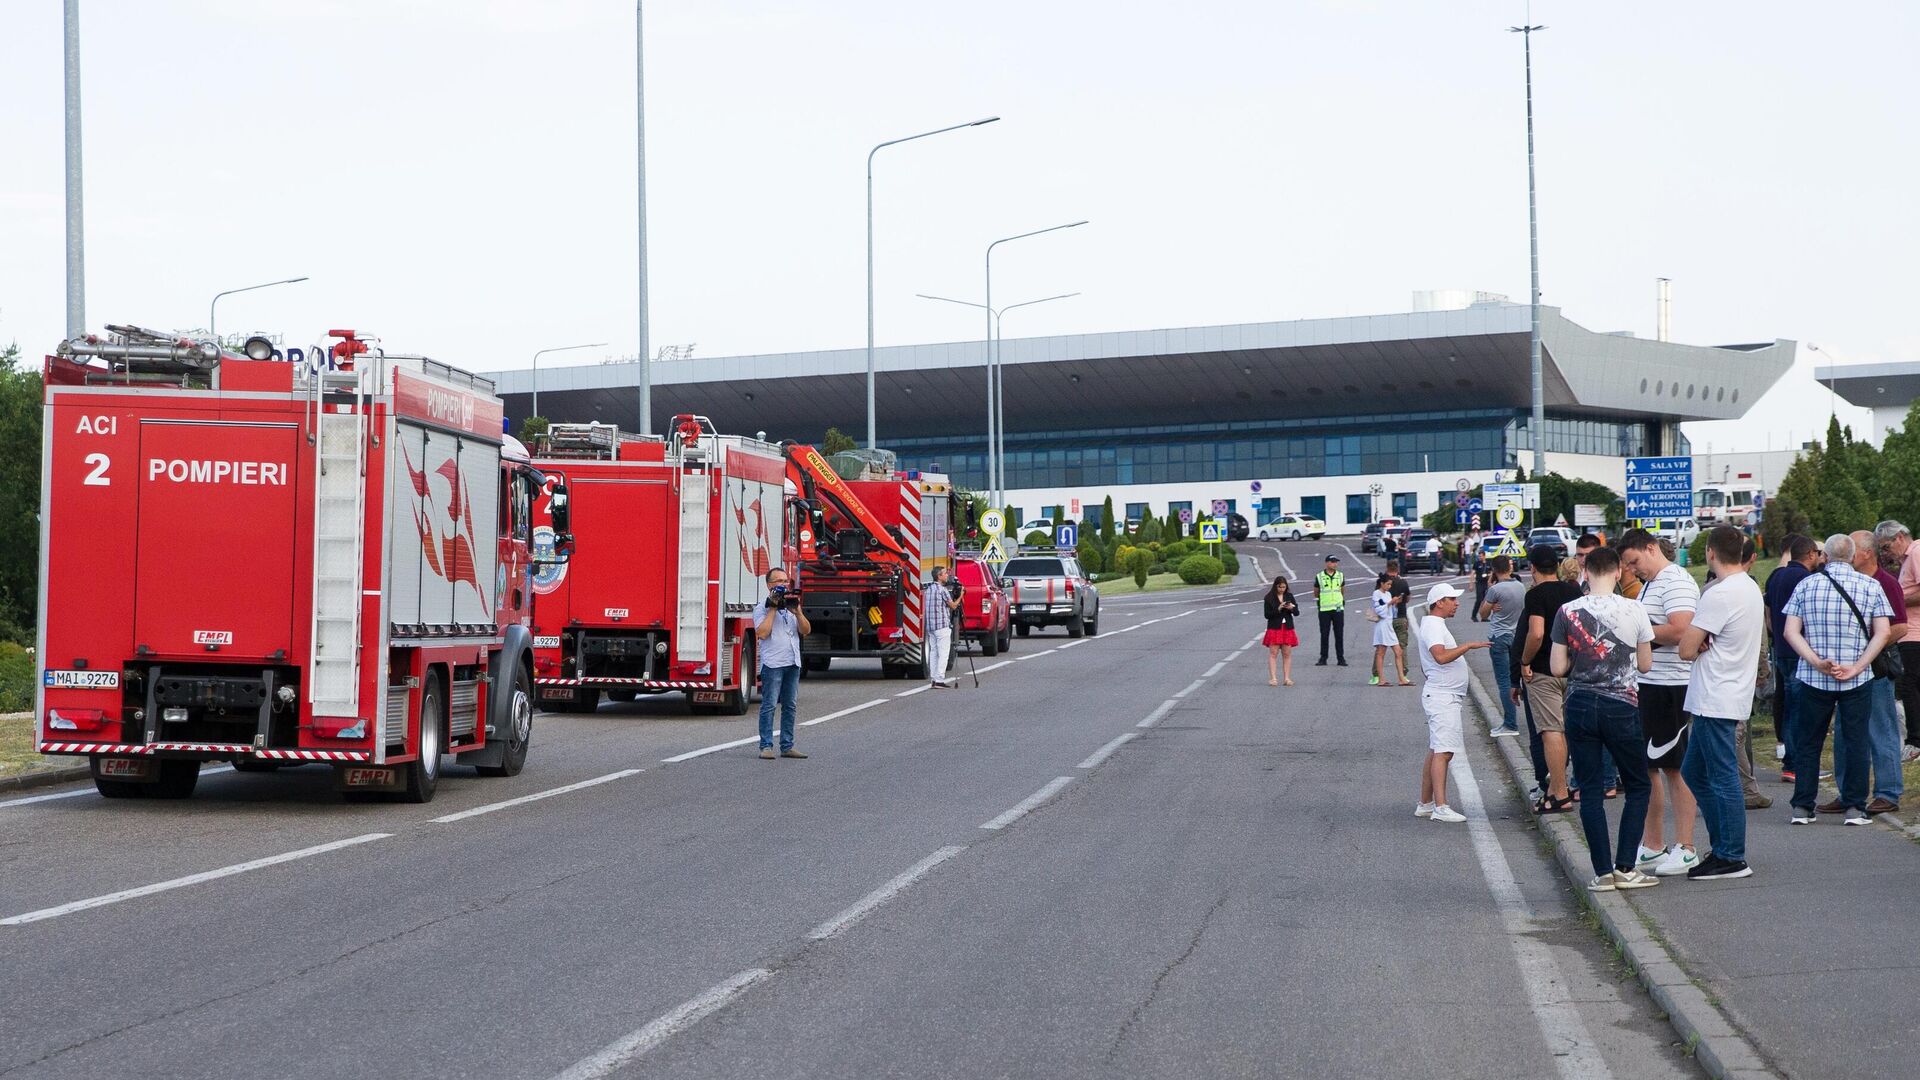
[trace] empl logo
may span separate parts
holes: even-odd
[[[233,641],[233,635],[231,631],[221,630],[195,630],[194,635],[194,643],[200,645],[231,645]]]

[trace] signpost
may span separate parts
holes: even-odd
[[[1574,525],[1580,527],[1601,527],[1605,525],[1605,507],[1597,504],[1576,504],[1574,508]]]
[[[983,550],[983,559],[995,568],[996,572],[1003,571],[1009,560],[1002,538],[998,534],[990,537]]]
[[[1077,545],[1077,526],[1072,523],[1063,523],[1055,527],[1055,544],[1057,549],[1068,550],[1074,549]]]
[[[1525,483],[1521,484],[1484,484],[1482,498],[1485,503],[1495,505],[1511,502],[1525,509],[1538,509],[1540,495],[1540,485],[1536,483]]]
[[[1519,526],[1524,517],[1524,511],[1518,503],[1510,502],[1502,502],[1495,511],[1495,520],[1500,527],[1507,530],[1511,530]]]
[[[1693,469],[1691,456],[1677,456],[1630,458],[1626,464],[1626,517],[1635,520],[1683,519],[1693,515]]]
[[[1004,531],[1005,524],[1002,512],[990,509],[980,515],[978,521],[980,529],[991,537],[999,537]]]

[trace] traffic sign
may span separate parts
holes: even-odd
[[[1180,512],[1180,520],[1183,524],[1187,524],[1191,523],[1193,519],[1191,509],[1182,509]]]
[[[1470,516],[1468,511],[1463,506],[1456,509],[1455,520],[1455,524],[1463,526],[1467,524]]]
[[[1457,493],[1464,494],[1471,490],[1473,485],[1468,479],[1463,477],[1457,480],[1455,486]]]
[[[1520,525],[1524,517],[1524,512],[1521,506],[1512,502],[1502,502],[1495,512],[1495,521],[1505,529],[1513,529]]]
[[[983,559],[999,570],[1003,570],[1009,559],[1002,538],[997,535],[993,535],[983,549]]]
[[[1001,511],[990,509],[980,515],[978,520],[980,529],[989,535],[997,538],[1004,532],[1005,523]]]
[[[1482,499],[1476,498],[1470,498],[1466,504],[1466,508],[1470,514],[1478,515],[1482,512],[1484,508]]]
[[[1209,519],[1200,523],[1200,540],[1204,543],[1218,543],[1222,541],[1222,527],[1219,521]]]
[[[1455,496],[1455,504],[1457,509],[1461,510],[1465,510],[1470,500],[1468,495],[1465,490],[1458,492]]]
[[[1626,517],[1637,520],[1679,519],[1693,516],[1693,477],[1691,456],[1676,456],[1630,458],[1626,463]]]
[[[1469,517],[1469,527],[1474,531],[1479,531],[1482,527],[1482,514],[1476,511],[1471,511]]]
[[[1055,543],[1057,548],[1064,549],[1074,549],[1077,545],[1077,527],[1072,523],[1064,523],[1056,526],[1055,531]]]
[[[1536,483],[1522,484],[1491,484],[1483,485],[1483,499],[1485,503],[1497,505],[1501,503],[1512,502],[1524,509],[1538,509],[1540,493],[1540,485]]]
[[[1250,489],[1253,494],[1260,494],[1262,490],[1262,482],[1255,480],[1250,483]]]
[[[1211,507],[1213,515],[1218,516],[1224,516],[1229,512],[1227,501],[1217,499],[1212,501]]]

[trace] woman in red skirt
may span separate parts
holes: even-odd
[[[1276,578],[1263,600],[1267,629],[1261,643],[1269,650],[1269,686],[1294,685],[1291,676],[1291,651],[1300,643],[1294,625],[1299,608],[1291,593],[1289,584],[1284,578]]]

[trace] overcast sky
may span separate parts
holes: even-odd
[[[986,115],[1003,121],[882,151],[877,164],[878,337],[882,344],[969,339],[981,331],[975,312],[913,298],[922,292],[979,300],[983,247],[995,238],[1086,217],[1093,224],[996,252],[996,302],[1078,291],[1084,295],[1008,315],[1009,336],[1400,312],[1414,290],[1462,286],[1526,297],[1528,269],[1521,52],[1522,3],[1475,0],[908,3],[859,0],[651,0],[647,15],[652,344],[695,344],[697,357],[857,346],[864,342],[863,162],[874,142]],[[484,370],[523,366],[536,348],[609,341],[544,363],[587,363],[636,348],[633,9],[622,0],[82,0],[89,321],[198,329],[215,291],[302,274],[311,282],[223,299],[221,324],[308,339],[341,324],[378,332],[392,346]],[[1801,366],[1741,422],[1691,426],[1690,437],[1717,450],[1782,446],[1824,425],[1830,396],[1811,382],[1810,340],[1846,362],[1920,359],[1916,268],[1920,3],[1854,2],[1842,14],[1798,2],[1534,3],[1536,78],[1544,299],[1586,327],[1653,334],[1655,277],[1674,278],[1674,338],[1696,344],[1801,340]],[[44,353],[63,333],[60,0],[6,0],[0,17],[0,338]]]

